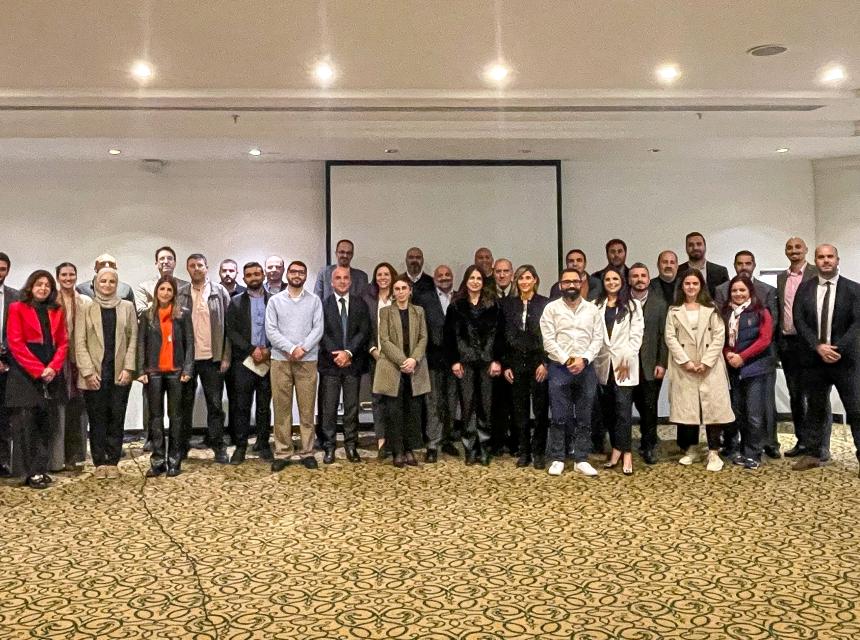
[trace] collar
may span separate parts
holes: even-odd
[[[738,306],[732,305],[733,311],[733,316],[736,317],[740,316],[751,304],[751,299],[749,299],[742,304]]]
[[[798,271],[793,271],[791,265],[786,269],[787,275],[792,276],[802,276],[804,273],[808,265],[807,263],[804,263]]]
[[[196,286],[192,281],[191,285],[192,289],[202,292],[205,291],[206,287],[210,285],[210,281],[207,277],[202,285],[203,286]]]
[[[438,296],[442,296],[449,297],[452,295],[453,291],[445,292],[440,289],[437,286],[436,291]]]
[[[820,275],[818,277],[818,284],[823,285],[828,282],[829,282],[835,285],[837,283],[840,274],[837,271],[837,274],[831,278],[827,279]]]
[[[424,275],[423,271],[421,272],[416,276],[414,276],[407,271],[407,275],[413,283],[415,283],[419,281],[423,276]]]
[[[337,302],[339,303],[341,299],[344,299],[348,304],[350,300],[350,298],[349,292],[346,293],[342,295],[336,292],[333,292]]]

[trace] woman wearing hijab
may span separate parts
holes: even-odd
[[[98,271],[95,281],[93,302],[78,314],[75,326],[75,348],[78,370],[78,387],[83,390],[90,423],[90,447],[96,478],[111,478],[119,475],[117,466],[121,456],[125,417],[131,383],[134,378],[137,337],[137,322],[134,304],[118,297],[118,275],[116,269],[105,267]]]
[[[63,310],[57,302],[56,282],[50,272],[38,269],[30,275],[20,293],[19,301],[10,305],[6,327],[7,345],[11,358],[7,382],[5,403],[10,412],[10,422],[15,434],[26,485],[35,489],[45,489],[52,480],[47,474],[49,437],[51,420],[57,420],[57,408],[65,402],[63,366],[68,350],[68,340]]]

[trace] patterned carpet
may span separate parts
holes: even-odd
[[[717,474],[679,466],[672,445],[664,445],[664,462],[652,468],[639,464],[632,479],[610,470],[591,480],[569,472],[557,479],[532,469],[517,469],[509,456],[484,469],[446,458],[438,464],[400,471],[372,460],[356,466],[343,461],[315,472],[293,466],[274,476],[262,462],[252,460],[239,467],[218,467],[203,459],[190,460],[180,478],[143,480],[147,457],[133,444],[119,480],[94,480],[90,474],[57,478],[56,486],[41,492],[0,485],[0,638],[316,639],[331,638],[471,639],[508,638],[646,639],[860,638],[860,480],[844,427],[834,427],[834,464],[804,473],[791,472],[783,458],[753,473],[733,466]]]

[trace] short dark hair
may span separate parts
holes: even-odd
[[[586,263],[587,263],[587,256],[583,249],[576,248],[571,248],[565,255],[565,260],[566,262],[570,255],[574,253],[578,253],[582,255]]]
[[[248,262],[243,265],[243,273],[250,268],[258,268],[265,272],[264,268],[260,263],[255,261],[250,261],[252,262]]]
[[[186,260],[186,264],[193,260],[202,260],[208,267],[208,262],[204,254],[200,253],[193,253],[188,256]]]
[[[706,245],[706,240],[704,236],[701,232],[695,231],[686,234],[685,239],[685,244],[691,237],[695,237],[696,236],[701,237],[703,241]]]
[[[605,251],[608,253],[610,247],[615,245],[619,245],[623,246],[626,254],[627,250],[627,246],[625,241],[621,239],[617,238],[613,238],[608,241],[605,246]]]
[[[307,265],[303,262],[298,260],[294,260],[287,266],[287,270],[288,272],[292,266],[296,265],[301,267],[305,269],[305,273],[307,273]]]
[[[344,238],[337,241],[335,245],[335,250],[342,243],[346,243],[350,244],[354,251],[354,245],[353,241]]]
[[[414,287],[414,284],[406,273],[400,275],[395,278],[392,284],[392,292],[393,290],[393,285],[398,282],[402,282],[408,285],[408,286],[411,291]]]
[[[574,268],[565,268],[560,272],[559,281],[560,281],[566,273],[574,273],[578,275],[582,279],[584,279],[582,272],[578,269]]]
[[[173,257],[175,262],[176,258],[176,251],[171,247],[166,245],[158,248],[155,252],[155,260],[158,261],[158,255],[163,251],[168,251]]]
[[[751,257],[754,264],[756,261],[754,254],[751,251],[747,250],[740,250],[735,254],[734,261],[735,262],[737,261],[738,257],[745,255],[747,255]]]
[[[12,267],[11,266],[11,261],[8,255],[4,252],[0,251],[0,262],[5,262],[8,268]]]
[[[732,309],[731,292],[733,285],[739,282],[743,284],[747,289],[750,295],[750,310],[761,311],[763,308],[762,302],[757,295],[754,284],[750,278],[745,274],[738,274],[729,281],[726,301],[724,303],[721,310],[723,315],[727,315]]]
[[[231,263],[237,266],[238,268],[238,264],[235,259],[229,258],[225,258],[220,262],[219,267],[226,263]]]
[[[639,268],[646,269],[644,270],[649,271],[647,266],[644,263],[640,262],[635,262],[629,267],[628,268],[628,273],[634,269]]]
[[[59,277],[60,272],[63,268],[67,267],[71,267],[77,275],[77,266],[70,262],[66,261],[59,264],[55,267],[55,273],[56,277]],[[0,260],[2,260],[1,256]]]
[[[48,308],[53,309],[60,307],[57,301],[57,287],[55,278],[48,270],[40,269],[31,273],[28,277],[23,288],[21,290],[19,297],[19,301],[31,305],[35,302],[32,293],[32,289],[37,280],[41,278],[47,278],[51,290],[46,301]]]

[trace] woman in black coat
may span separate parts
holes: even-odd
[[[537,293],[540,280],[534,266],[526,264],[518,268],[514,277],[517,294],[500,300],[502,327],[501,335],[503,339],[502,362],[505,379],[512,384],[514,422],[519,434],[520,454],[516,464],[519,468],[527,466],[533,461],[535,469],[543,469],[545,465],[545,453],[548,428],[548,392],[546,358],[539,324],[544,308],[550,299]],[[533,405],[534,411],[534,429],[531,428],[530,413]]]
[[[480,454],[481,464],[487,466],[490,461],[492,379],[501,374],[497,341],[500,311],[492,295],[484,291],[484,276],[475,264],[466,269],[461,285],[447,311],[444,330],[446,355],[453,374],[457,378],[463,425],[463,441],[467,465],[475,464]]]

